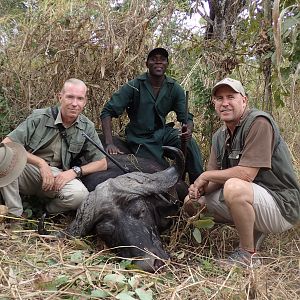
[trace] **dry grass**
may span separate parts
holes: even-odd
[[[34,223],[23,222],[19,229],[7,223],[0,223],[0,299],[96,299],[98,290],[106,291],[109,299],[115,299],[120,292],[133,292],[132,297],[137,298],[137,289],[141,288],[153,294],[153,299],[254,299],[300,299],[300,227],[296,228],[285,233],[269,236],[262,249],[264,263],[261,268],[249,271],[235,268],[225,271],[216,266],[217,258],[226,256],[238,242],[236,232],[229,226],[217,226],[203,233],[203,240],[200,246],[192,239],[192,230],[185,219],[180,219],[170,234],[163,237],[171,258],[166,267],[156,274],[150,274],[125,268],[126,263],[105,250],[92,239],[87,241],[69,240],[60,241],[37,235]],[[27,18],[18,18],[18,33],[0,53],[0,83],[1,137],[16,126],[32,109],[51,105],[57,100],[56,95],[66,78],[77,77],[85,81],[89,88],[89,102],[85,113],[99,126],[99,114],[104,104],[119,86],[143,71],[145,56],[149,49],[157,44],[152,34],[167,25],[174,8],[171,0],[164,6],[148,8],[148,0],[131,0],[127,12],[109,9],[105,0],[85,1],[41,1],[39,10],[28,12]],[[300,91],[299,82],[285,102],[286,107],[275,111],[274,116],[291,151],[294,164],[300,179],[300,129],[298,96]],[[214,60],[224,62],[223,52],[216,57],[205,44],[199,48],[202,56],[201,66],[191,76],[198,76],[207,88],[211,87],[215,80]],[[239,76],[245,83],[253,99],[261,99],[262,91],[261,85],[262,81],[255,68],[245,66],[239,69]],[[195,115],[198,143],[205,144],[200,130],[205,124],[201,108],[190,106]],[[185,68],[191,69],[190,55],[182,54],[186,61],[176,57],[183,76]],[[106,279],[109,274],[124,275],[123,283],[113,283]],[[122,118],[114,127],[118,133],[123,127]],[[0,19],[1,25],[11,18]],[[197,39],[191,47],[199,47]],[[181,52],[187,52],[185,47]]]
[[[147,52],[155,45],[152,35],[155,30],[164,23],[174,9],[171,3],[156,7],[149,8],[146,0],[141,1],[133,0],[128,2],[127,10],[111,8],[106,0],[98,0],[86,2],[78,0],[70,1],[46,1],[38,1],[38,6],[33,9],[29,9],[24,18],[18,17],[18,25],[14,29],[15,34],[8,32],[10,39],[2,46],[3,50],[0,54],[0,79],[1,83],[0,96],[1,103],[1,93],[8,104],[8,113],[4,120],[11,129],[23,119],[35,108],[45,107],[57,102],[57,95],[66,79],[75,77],[85,81],[89,89],[88,102],[85,112],[99,127],[99,114],[104,104],[118,87],[134,77],[144,69]],[[0,25],[4,25],[8,22],[7,19],[0,19]],[[120,123],[117,127],[123,127]]]
[[[96,243],[92,238],[88,241],[78,240],[59,240],[37,235],[33,229],[26,229],[25,222],[23,228],[14,228],[8,223],[1,223],[2,229],[0,235],[1,262],[0,267],[0,299],[97,299],[90,294],[100,290],[105,291],[108,299],[123,299],[115,297],[120,293],[132,292],[133,299],[139,299],[134,292],[138,289],[142,289],[148,292],[148,297],[152,292],[152,297],[143,299],[255,299],[300,299],[299,273],[300,249],[300,227],[296,228],[282,234],[269,235],[263,246],[261,253],[264,263],[260,268],[252,270],[246,270],[235,267],[225,271],[216,264],[218,258],[224,258],[235,246],[238,241],[235,229],[225,225],[219,225],[208,231],[203,231],[203,242],[199,246],[191,237],[191,228],[185,226],[187,220],[181,218],[180,223],[181,230],[174,226],[171,236],[163,236],[172,258],[162,270],[155,274],[150,274],[137,270],[125,269],[126,261],[119,259],[101,245],[97,247]],[[122,283],[118,283],[107,280],[108,274],[116,274],[123,276]]]

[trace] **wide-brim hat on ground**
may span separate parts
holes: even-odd
[[[165,48],[157,47],[159,48],[155,48],[150,51],[147,57],[147,62],[149,59],[149,58],[157,54],[159,54],[167,58],[168,61],[168,56],[169,56],[168,52]]]
[[[220,86],[225,85],[229,86],[235,91],[245,97],[246,95],[244,88],[240,81],[230,78],[226,78],[216,83],[217,84],[213,87],[212,92],[212,96],[214,96],[216,91]]]
[[[24,147],[20,144],[13,142],[6,143],[0,143],[0,187],[6,186],[16,179],[22,172],[26,164],[27,160],[27,153]]]

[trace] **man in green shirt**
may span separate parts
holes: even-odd
[[[126,110],[130,121],[126,127],[126,141],[131,151],[137,156],[152,158],[162,164],[166,164],[163,154],[162,146],[167,145],[181,148],[181,141],[187,142],[186,169],[189,175],[190,184],[203,172],[201,152],[196,142],[192,137],[193,125],[193,115],[186,111],[186,102],[184,90],[175,80],[165,75],[166,70],[168,66],[168,53],[166,49],[162,48],[154,48],[148,55],[146,65],[149,71],[141,75],[122,86],[111,98],[106,104],[103,109],[100,116],[107,150],[109,154],[114,154],[121,153],[119,149],[113,144],[112,135],[112,129],[111,122],[113,117],[117,118]],[[186,123],[186,129],[181,131],[170,126],[166,125],[166,117],[171,110],[175,112],[177,116],[177,120],[182,123]]]
[[[1,187],[0,191],[10,214],[21,216],[23,212],[22,200],[20,195],[34,195],[48,199],[46,208],[49,213],[57,213],[77,209],[88,196],[88,191],[79,179],[82,175],[86,175],[107,169],[106,157],[93,145],[82,136],[83,131],[97,143],[101,144],[93,123],[88,118],[81,114],[87,102],[87,86],[80,80],[73,78],[66,81],[59,95],[60,105],[56,112],[50,108],[34,110],[32,114],[4,139],[2,143],[15,142],[24,146],[27,151],[27,165],[19,177],[8,185]],[[82,156],[88,164],[81,166],[72,164],[77,156]]]

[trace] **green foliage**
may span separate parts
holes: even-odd
[[[202,242],[202,237],[201,230],[205,229],[209,229],[213,227],[215,224],[214,220],[213,222],[213,217],[209,216],[200,215],[200,218],[192,223],[193,227],[194,225],[193,236],[198,244],[201,244]]]
[[[216,122],[216,117],[214,108],[213,104],[211,100],[211,92],[210,88],[206,88],[202,81],[199,77],[195,77],[193,81],[192,87],[194,95],[194,104],[201,113],[202,114],[203,122],[206,125],[201,127],[202,134],[206,139],[206,144],[210,145],[212,137],[212,133],[215,131],[218,126],[219,122]]]
[[[130,279],[121,274],[112,273],[107,275],[103,278],[103,282],[106,286],[111,288],[112,289],[118,289],[116,290],[120,292],[116,295],[116,299],[125,300],[137,299],[144,300],[152,300],[153,298],[153,293],[151,289],[142,287],[138,287],[139,285],[138,277],[133,275]],[[138,298],[135,297],[137,296]]]
[[[64,275],[59,275],[58,277],[52,280],[38,281],[36,283],[37,287],[42,290],[56,291],[58,290],[67,284],[68,284],[70,278],[68,276]]]
[[[194,94],[194,105],[201,108],[205,110],[204,115],[204,116],[209,118],[212,114],[214,112],[214,108],[211,99],[211,90],[208,88],[206,88],[203,82],[200,78],[196,76],[193,81],[193,86],[192,86]]]
[[[100,289],[95,289],[97,290],[92,290],[91,292],[91,296],[95,298],[106,298],[110,296],[110,294],[105,291]]]
[[[83,256],[83,252],[80,250],[77,251],[71,254],[70,260],[71,262],[76,264],[79,263],[83,262],[84,257]]]
[[[28,1],[12,0],[1,0],[0,11],[0,18],[9,15],[15,15],[24,12],[27,8],[27,7],[25,3],[26,2]]]
[[[10,132],[11,128],[10,119],[9,121],[10,110],[7,102],[0,88],[0,125],[1,123],[0,132],[0,138],[1,140]]]
[[[198,228],[194,228],[193,232],[193,236],[199,245],[200,244],[202,243],[202,236],[200,230]]]
[[[276,36],[278,49],[272,59],[274,66],[274,72],[272,78],[272,84],[274,97],[276,106],[284,106],[284,97],[289,96],[291,83],[296,79],[292,78],[296,75],[296,71],[299,64],[300,50],[300,6],[291,5],[283,7],[280,16],[280,20],[278,25],[281,29],[277,38]]]
[[[209,229],[213,227],[215,223],[213,220],[213,217],[207,216],[202,216],[202,218],[193,222],[194,227],[200,229]]]
[[[141,300],[151,300],[153,299],[153,295],[152,290],[148,289],[149,290],[145,290],[144,288],[137,288],[135,291],[135,292],[139,298]]]

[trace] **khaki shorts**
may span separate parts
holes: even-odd
[[[255,213],[255,222],[254,226],[256,230],[266,233],[277,233],[285,231],[293,227],[293,225],[286,220],[282,215],[273,197],[269,194],[267,190],[256,184],[252,183],[253,190],[254,194],[254,200],[253,205]],[[228,208],[224,202],[219,201],[221,190],[217,190],[217,191],[205,196],[205,198],[208,210],[211,213],[215,213],[214,212],[229,221],[233,221],[230,212]]]

